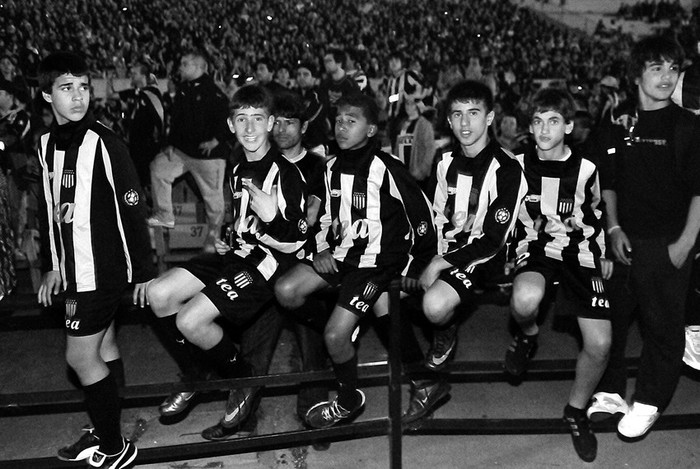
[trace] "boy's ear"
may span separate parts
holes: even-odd
[[[274,115],[270,115],[268,118],[267,131],[270,132],[271,132],[274,126],[275,121],[275,117]]]
[[[233,121],[231,117],[228,117],[227,119],[227,123],[231,133],[235,134],[235,129]]]
[[[48,103],[52,103],[52,98],[50,93],[47,93],[42,91],[42,96],[44,100]]]
[[[373,124],[372,123],[369,127],[367,134],[368,137],[372,137],[376,134],[378,129],[377,125]]]
[[[574,126],[574,123],[573,118],[571,121],[566,123],[565,126],[565,133],[566,135],[570,134],[573,130]]]
[[[487,114],[486,119],[487,126],[490,126],[492,123],[495,117],[495,111],[492,110]]]
[[[303,136],[306,132],[308,128],[308,121],[304,121],[301,126],[300,131]]]

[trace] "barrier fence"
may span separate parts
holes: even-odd
[[[140,448],[135,464],[161,463],[286,448],[322,441],[338,441],[387,435],[389,439],[390,467],[396,469],[402,468],[402,437],[404,433],[422,435],[434,434],[455,435],[555,434],[568,433],[568,427],[559,419],[493,419],[433,418],[423,421],[419,427],[403,429],[401,424],[403,367],[400,361],[400,346],[399,281],[394,281],[390,288],[391,341],[388,362],[359,365],[360,384],[386,384],[388,393],[388,417],[365,420],[320,430],[301,430],[238,438],[229,440],[147,448]],[[165,395],[182,390],[217,392],[231,388],[261,386],[291,395],[298,383],[332,381],[336,378],[331,370],[310,372],[278,374],[240,379],[203,381],[190,384],[174,383],[128,386],[122,390],[125,408],[154,405]],[[70,412],[83,409],[83,392],[78,390],[0,394],[0,417]],[[470,383],[508,381],[499,361],[460,361],[450,364],[448,378],[452,382]],[[575,360],[534,360],[528,371],[528,380],[566,380],[574,378]],[[75,463],[62,462],[53,457],[12,460],[0,460],[0,468],[28,468],[35,469],[75,467]],[[700,414],[663,415],[655,425],[655,430],[686,429],[700,429]],[[611,422],[593,424],[597,432],[616,432],[616,425]],[[419,377],[424,370],[418,365],[407,367],[405,371],[413,377]],[[637,360],[627,360],[628,373],[634,375],[637,370]]]

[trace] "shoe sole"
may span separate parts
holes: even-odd
[[[133,453],[127,460],[118,462],[116,465],[111,466],[107,469],[123,469],[127,467],[135,460],[138,453],[138,448],[134,445],[132,445],[133,449]]]
[[[70,459],[72,458],[67,458],[57,454],[57,459],[68,462],[74,462],[86,460],[91,458],[94,453],[99,447],[99,445],[81,451],[76,458]],[[85,456],[81,455],[85,454]]]
[[[622,411],[610,412],[602,411],[598,411],[592,413],[588,416],[589,420],[596,423],[605,421],[617,416],[620,415],[620,418],[626,414]]]

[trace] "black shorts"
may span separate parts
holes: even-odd
[[[129,284],[113,285],[106,286],[94,291],[82,292],[65,292],[65,326],[67,335],[74,337],[90,336],[108,328],[115,317],[123,297],[129,289]]]
[[[438,278],[452,287],[459,296],[461,304],[467,304],[472,301],[476,290],[482,290],[487,282],[503,275],[505,263],[505,251],[501,251],[498,255],[484,263],[471,266],[465,269],[454,267],[450,269],[446,269],[441,272]]]
[[[257,269],[236,256],[224,256],[217,254],[197,256],[182,266],[206,285],[201,291],[216,307],[221,314],[235,325],[242,325],[248,322],[256,316],[264,306],[274,299],[273,280],[267,281]]]
[[[391,281],[400,275],[401,267],[360,268],[337,261],[338,272],[330,274],[318,274],[328,283],[339,290],[337,304],[361,317],[371,310],[382,292],[386,290]]]
[[[555,281],[559,281],[562,292],[567,303],[573,307],[576,316],[585,318],[609,320],[611,315],[609,301],[599,267],[593,268],[582,267],[576,261],[558,260],[543,256],[532,256],[526,252],[517,257],[515,264],[515,277],[526,272],[535,272],[544,276],[547,285],[551,285]]]

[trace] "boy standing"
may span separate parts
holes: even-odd
[[[43,98],[50,103],[56,119],[50,132],[42,136],[39,150],[45,206],[43,212],[45,266],[49,270],[44,274],[38,293],[38,301],[45,306],[52,304],[52,296],[64,289],[66,298],[67,362],[76,373],[84,389],[86,405],[94,429],[75,444],[59,451],[59,458],[66,460],[89,459],[90,466],[114,469],[127,467],[136,458],[137,448],[121,436],[118,385],[124,374],[115,339],[114,318],[121,299],[131,283],[135,284],[133,302],[144,308],[147,281],[152,278],[151,249],[146,223],[145,201],[126,146],[111,130],[97,122],[89,110],[90,84],[87,65],[81,57],[69,52],[56,52],[43,59],[38,73]]]
[[[272,284],[280,273],[285,271],[296,259],[295,255],[304,244],[308,227],[305,217],[305,184],[299,170],[272,146],[268,137],[276,119],[271,113],[273,105],[271,93],[259,85],[248,85],[239,89],[232,98],[229,126],[244,149],[245,158],[234,168],[230,183],[233,196],[233,231],[227,243],[218,238],[215,243],[217,253],[197,257],[181,267],[175,267],[157,278],[149,285],[148,298],[152,309],[158,318],[157,325],[174,346],[175,358],[182,370],[184,381],[192,380],[193,361],[187,341],[203,350],[205,355],[215,364],[224,379],[250,375],[250,365],[239,358],[234,342],[215,321],[221,315],[238,327],[243,327],[258,315],[273,299]],[[231,389],[225,413],[220,423],[224,428],[234,428],[245,422],[253,407],[258,387]],[[185,410],[194,392],[172,394],[161,406],[161,413],[172,415]]]
[[[605,368],[611,341],[610,310],[602,279],[611,273],[611,263],[605,260],[605,270],[600,269],[605,250],[601,213],[598,207],[600,196],[597,165],[589,159],[573,153],[564,143],[565,136],[573,131],[575,104],[569,94],[562,90],[543,89],[533,97],[531,127],[537,150],[516,156],[523,166],[528,188],[518,219],[519,237],[510,311],[520,328],[505,356],[505,369],[510,375],[519,376],[524,372],[537,344],[538,327],[536,320],[538,309],[547,288],[558,277],[568,305],[575,309],[583,339],[583,347],[578,358],[575,378],[564,413],[564,419],[570,427],[575,450],[582,460],[589,462],[595,459],[598,445],[585,411],[589,400]]]
[[[438,235],[438,256],[434,257],[421,276],[420,283],[425,292],[423,300],[423,310],[427,318],[436,326],[432,345],[425,362],[427,368],[437,371],[443,369],[454,354],[457,340],[457,323],[454,319],[455,309],[461,304],[474,304],[474,289],[485,279],[492,265],[502,269],[505,259],[502,249],[515,224],[519,207],[526,190],[525,180],[518,162],[487,135],[494,117],[492,92],[485,84],[474,81],[464,81],[452,87],[447,96],[448,122],[456,139],[453,148],[438,156],[433,207]]]
[[[364,405],[365,396],[357,387],[357,358],[352,341],[352,334],[361,317],[369,311],[392,279],[399,275],[412,257],[407,277],[415,278],[434,251],[435,240],[430,211],[425,198],[409,174],[399,161],[378,150],[372,138],[377,134],[378,109],[373,99],[365,95],[353,94],[339,100],[335,131],[340,153],[327,163],[325,174],[325,196],[320,218],[320,232],[316,235],[317,251],[312,264],[301,263],[280,279],[275,288],[277,298],[282,305],[290,309],[300,308],[312,293],[332,285],[339,286],[339,297],[325,329],[324,336],[339,385],[337,397],[332,401],[320,402],[308,410],[305,421],[313,428],[324,428],[356,415]]]

